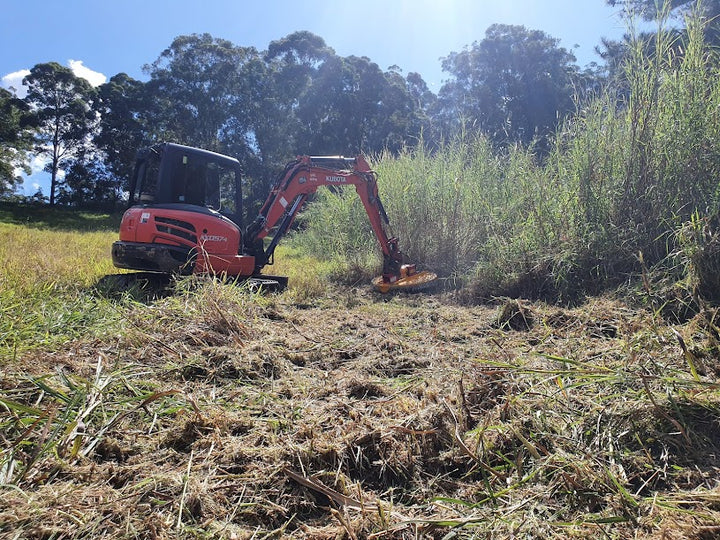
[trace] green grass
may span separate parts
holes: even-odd
[[[0,357],[15,356],[19,351],[59,345],[80,336],[89,336],[112,331],[118,324],[122,316],[117,305],[96,293],[94,287],[101,277],[115,272],[110,256],[110,247],[118,233],[108,231],[109,217],[90,214],[71,215],[69,211],[44,209],[37,218],[28,208],[3,206],[0,227]],[[30,220],[18,225],[18,220]]]
[[[107,295],[100,284],[103,277],[118,273],[111,260],[111,245],[117,238],[117,216],[57,208],[2,204],[0,208],[0,359],[14,358],[29,350],[54,350],[80,338],[87,339],[124,332],[128,313],[134,307],[134,299],[143,299],[131,290],[124,294]],[[290,246],[280,246],[277,251],[277,263],[267,271],[290,277],[288,296],[301,303],[325,295],[328,289],[328,280],[335,270],[333,263],[322,263]],[[198,284],[191,280],[187,283],[178,285],[177,293],[183,298],[197,293],[190,290]]]

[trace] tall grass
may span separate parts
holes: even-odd
[[[545,182],[530,149],[515,147],[502,154],[494,151],[488,139],[481,135],[463,134],[432,153],[420,145],[414,149],[407,149],[396,155],[385,153],[374,158],[374,166],[378,173],[381,196],[391,221],[389,233],[401,238],[401,248],[408,259],[434,269],[446,277],[457,278],[475,270],[479,264],[496,258],[507,251],[529,253],[548,243],[557,227],[553,222],[557,215],[557,201],[546,192],[552,187]],[[380,253],[363,207],[354,191],[322,191],[302,216],[303,233],[295,240],[318,255],[344,259],[350,264],[365,266],[368,274],[377,268]]]
[[[720,91],[717,54],[703,42],[703,29],[699,18],[689,18],[687,37],[680,38],[676,33],[666,29],[662,21],[652,42],[635,39],[625,64],[622,85],[624,92],[618,103],[616,93],[609,91],[584,107],[559,133],[557,146],[549,167],[549,173],[563,180],[574,194],[573,233],[596,257],[629,263],[633,256],[643,251],[645,260],[651,263],[659,262],[672,251],[672,234],[697,212],[707,216],[718,212],[719,135]]]
[[[618,282],[642,270],[640,260],[652,267],[680,249],[677,233],[695,216],[712,223],[720,205],[720,64],[717,53],[704,42],[701,18],[690,17],[685,36],[668,29],[663,18],[653,39],[638,36],[632,40],[620,79],[587,102],[578,104],[577,113],[560,127],[549,155],[539,159],[530,148],[494,149],[483,135],[463,133],[432,153],[421,145],[395,155],[387,153],[373,157],[382,197],[407,258],[432,268],[454,284],[470,285],[481,296],[508,294],[548,297],[568,300]],[[324,192],[306,213],[300,243],[318,255],[365,266],[368,274],[379,267],[379,253],[355,193]]]
[[[104,275],[115,272],[110,256],[110,246],[116,236],[115,232],[106,231],[86,232],[38,228],[9,223],[0,223],[0,357],[12,356],[23,350],[51,344],[58,344],[82,335],[110,331],[121,316],[109,301],[94,293],[94,284]]]

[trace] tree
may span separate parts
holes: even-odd
[[[46,170],[51,174],[50,204],[55,205],[55,196],[59,180],[58,174],[62,167],[83,151],[87,146],[97,119],[91,106],[96,94],[91,85],[84,79],[75,76],[71,70],[52,62],[34,66],[22,82],[29,88],[25,99],[34,112],[35,126],[34,140],[36,154],[48,156],[49,160]]]
[[[248,83],[241,77],[243,66],[258,59],[259,55],[255,48],[234,46],[230,41],[214,38],[208,34],[178,36],[153,64],[144,68],[151,75],[146,90],[152,97],[153,108],[149,110],[148,126],[153,126],[149,136],[166,138],[220,152],[231,146],[242,149],[242,153],[252,152],[251,147],[249,120],[245,112],[250,108]]]
[[[121,73],[110,78],[108,82],[98,87],[98,97],[95,108],[100,120],[94,139],[95,147],[101,152],[105,169],[101,174],[102,184],[110,188],[110,178],[114,178],[114,185],[110,191],[115,192],[129,188],[128,182],[132,174],[135,160],[138,149],[146,143],[146,131],[144,119],[150,101],[145,84],[130,77],[126,74]],[[88,167],[97,172],[97,167]]]
[[[470,124],[485,132],[496,142],[521,142],[527,144],[537,139],[542,140],[553,132],[560,118],[573,109],[573,81],[578,69],[573,54],[558,46],[559,41],[542,32],[519,26],[495,24],[488,28],[485,38],[460,52],[453,52],[442,60],[442,69],[451,75],[451,79],[443,85],[439,93],[440,107],[440,120],[446,130],[455,131],[463,124]]]
[[[378,152],[386,149],[396,151],[406,144],[417,141],[421,131],[421,117],[418,101],[411,95],[409,86],[403,77],[393,70],[384,72],[367,57],[342,57],[334,56],[329,58],[318,68],[316,76],[300,100],[297,112],[302,127],[300,151],[310,153],[349,154]]]
[[[318,36],[303,30],[271,43],[265,56],[273,82],[272,104],[262,110],[277,113],[272,129],[283,136],[279,140],[295,141],[294,152],[316,153],[354,153],[362,151],[397,150],[411,140],[416,141],[427,118],[422,108],[427,97],[427,86],[418,74],[412,74],[411,81],[405,81],[396,65],[384,72],[366,57],[340,57]],[[413,96],[411,89],[413,84],[417,84],[418,94]]]
[[[411,73],[408,80],[402,76],[400,68],[396,66],[392,66],[382,73],[384,79],[379,82],[379,100],[376,104],[376,120],[369,134],[369,145],[373,152],[388,150],[395,153],[405,147],[414,145],[419,139],[424,129],[429,126],[429,118],[424,107],[427,94],[413,94],[413,90],[421,92],[422,88],[427,89],[427,85],[418,73]]]
[[[429,88],[419,73],[411,72],[405,77],[406,87],[410,96],[414,101],[414,106],[417,122],[419,122],[419,131],[422,137],[424,143],[438,143],[441,137],[435,118],[438,108],[438,97]]]
[[[301,151],[303,132],[302,122],[297,113],[302,101],[306,98],[323,65],[329,60],[337,57],[334,50],[328,46],[321,37],[306,31],[298,31],[278,40],[271,42],[264,56],[266,70],[261,85],[255,85],[256,91],[253,101],[257,108],[252,118],[259,152],[264,165],[269,166],[280,161],[287,161],[288,157]]]
[[[296,113],[301,99],[316,76],[319,67],[329,58],[335,55],[334,51],[326,45],[321,37],[306,31],[300,31],[271,42],[267,51],[245,63],[239,69],[245,95],[244,100],[238,100],[228,112],[231,120],[237,124],[237,131],[245,130],[247,135],[244,147],[240,145],[232,155],[243,155],[243,166],[247,175],[253,179],[244,188],[246,198],[258,204],[262,203],[277,173],[287,161],[300,152],[302,127]]]
[[[27,152],[31,146],[31,139],[25,126],[30,116],[27,105],[23,101],[4,89],[0,88],[0,196],[12,193],[16,186],[23,181],[16,173],[17,168],[23,169],[28,175],[30,171],[27,165]]]
[[[115,208],[121,197],[121,189],[117,178],[103,160],[98,158],[97,154],[91,150],[88,154],[79,155],[66,167],[64,182],[59,186],[57,201],[62,204],[106,210],[111,210]]]

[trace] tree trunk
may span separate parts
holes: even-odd
[[[51,178],[50,195],[49,202],[50,206],[54,206],[55,202],[56,178],[57,180],[57,167],[53,166],[51,174]]]

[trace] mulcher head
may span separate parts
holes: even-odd
[[[399,274],[379,276],[372,280],[373,285],[379,292],[384,293],[397,290],[410,291],[417,291],[429,288],[437,279],[437,274],[426,271],[417,272],[414,264],[405,264],[400,267]]]

